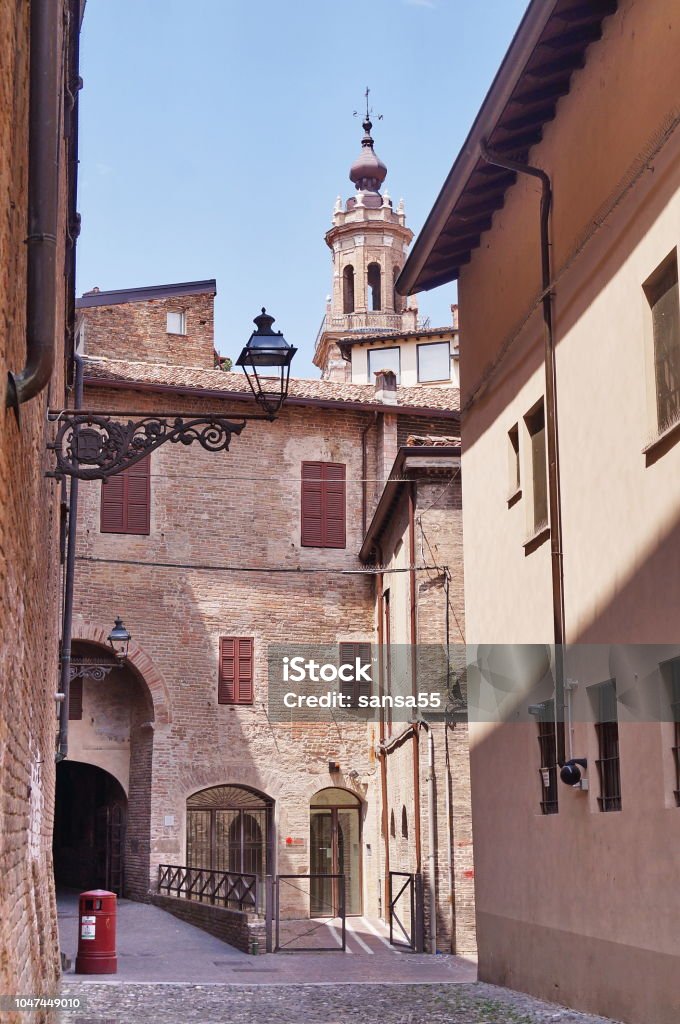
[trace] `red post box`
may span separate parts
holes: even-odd
[[[116,933],[117,895],[108,891],[96,889],[81,894],[79,898],[79,938],[75,972],[82,974],[112,974],[117,972]]]

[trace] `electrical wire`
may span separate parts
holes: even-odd
[[[342,569],[334,567],[323,567],[245,566],[220,565],[197,563],[184,563],[108,558],[84,555],[77,555],[76,560],[82,562],[136,566],[140,567],[190,569],[202,571],[231,572],[305,575],[306,574],[326,574],[348,576],[365,576],[435,569],[442,570],[440,566],[408,566],[399,568],[393,567],[374,566],[358,569]]]

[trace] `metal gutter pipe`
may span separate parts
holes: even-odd
[[[409,610],[412,688],[412,694],[417,696],[417,629],[416,606],[416,583],[415,560],[416,556],[415,541],[415,484],[413,480],[409,486],[408,499],[409,563],[410,567],[409,574]],[[422,869],[422,849],[421,826],[419,745],[418,726],[416,722],[413,726],[413,772],[416,872],[420,873]]]
[[[27,354],[25,367],[18,373],[9,372],[5,403],[18,413],[21,405],[37,395],[47,385],[52,373],[55,355],[56,307],[56,269],[58,214],[59,124],[62,87],[59,56],[61,5],[54,0],[32,0],[30,7],[30,89],[29,112],[28,193],[26,339]]]
[[[482,141],[480,145],[481,156],[487,163],[539,179],[542,190],[540,212],[540,237],[542,284],[542,302],[545,343],[545,384],[547,449],[552,581],[552,595],[555,653],[557,732],[557,762],[562,765],[565,759],[565,742],[564,709],[565,705],[564,664],[565,620],[561,501],[555,349],[553,325],[550,259],[550,216],[552,201],[552,190],[549,175],[540,168],[513,160],[491,149]]]
[[[73,606],[76,550],[77,520],[79,479],[73,476],[70,483],[68,529],[68,540],[64,592],[60,673],[60,691],[64,696],[60,704],[59,721],[59,734],[56,758],[59,762],[68,756],[68,734],[72,633]],[[75,354],[75,391],[74,400],[76,409],[81,408],[83,399],[83,361],[81,355]]]
[[[381,799],[382,806],[381,813],[381,825],[384,842],[384,870],[382,903],[383,907],[383,917],[389,921],[389,882],[390,862],[388,812],[387,756],[387,752],[384,748],[385,732],[384,710],[381,705],[379,724]],[[379,681],[380,697],[384,692],[384,653],[383,649],[384,633],[383,621],[384,613],[384,577],[382,572],[376,574],[377,600],[377,628],[379,671]],[[375,550],[379,566],[382,565],[382,548],[376,544]]]

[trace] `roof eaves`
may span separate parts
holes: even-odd
[[[396,290],[403,295],[430,289],[457,279],[459,268],[470,260],[470,253],[479,243],[480,236],[490,226],[492,214],[502,205],[506,192],[517,176],[481,162],[480,143],[489,140],[491,145],[519,158],[540,140],[544,124],[553,117],[558,98],[569,90],[570,76],[575,69],[584,66],[586,49],[601,33],[601,22],[617,8],[617,0],[592,0],[588,5],[571,5],[563,0],[532,0],[526,12],[484,100],[467,137],[439,193],[396,283]],[[455,230],[448,225],[458,203],[467,191],[465,198],[471,202],[459,215],[461,223]],[[511,103],[531,112],[531,116],[511,117],[502,123],[503,114]],[[577,27],[552,34],[546,31],[552,18]],[[431,260],[448,227],[448,250],[443,246],[437,262]],[[467,188],[473,176],[486,178],[478,186]],[[529,80],[530,90],[517,91],[523,79]],[[543,48],[553,51],[544,60],[539,56]],[[499,144],[493,132],[506,135]],[[538,49],[539,59],[528,67]]]
[[[126,289],[90,292],[76,299],[76,308],[86,308],[165,298],[176,296],[200,294],[216,294],[216,279],[205,279],[207,280],[183,282]]]
[[[360,560],[365,563],[372,561],[376,545],[383,533],[389,514],[401,490],[407,481],[392,478],[400,477],[407,468],[406,464],[409,459],[417,457],[422,460],[423,457],[443,458],[460,457],[461,451],[460,445],[452,446],[404,446],[400,447],[368,528],[359,553]]]

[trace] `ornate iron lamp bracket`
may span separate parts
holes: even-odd
[[[121,472],[136,463],[167,442],[189,445],[197,442],[209,452],[228,451],[233,435],[240,435],[248,419],[272,419],[268,416],[239,416],[232,418],[216,414],[204,414],[79,411],[49,411],[49,419],[59,424],[55,438],[47,447],[55,452],[56,466],[47,476],[60,478],[66,475],[85,480],[106,479]]]
[[[71,661],[70,674],[70,680],[72,681],[77,678],[90,679],[97,681],[102,681],[109,675],[112,670],[124,668],[125,664],[122,662],[108,662],[104,663],[100,662],[95,659],[80,658],[73,658]]]

